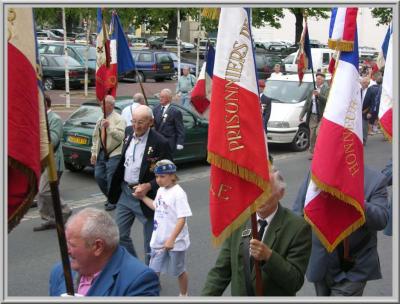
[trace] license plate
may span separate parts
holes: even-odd
[[[83,84],[84,84],[85,80],[80,80],[80,83]],[[89,80],[91,79],[88,79],[88,83],[89,85],[91,81]]]
[[[166,65],[168,66],[163,66],[164,71],[165,70],[169,70],[170,68],[170,66]]]
[[[68,136],[67,141],[69,141],[69,142],[78,144],[82,145],[86,145],[88,142],[88,138],[76,136]]]

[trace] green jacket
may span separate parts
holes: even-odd
[[[323,115],[327,100],[328,99],[329,89],[328,85],[325,83],[321,86],[320,93],[318,97],[318,98],[320,110],[320,115],[319,119],[321,119]],[[305,103],[300,115],[300,119],[304,119],[302,118],[307,114],[306,121],[309,122],[309,117],[311,113],[312,109],[312,101],[313,91],[315,90],[311,90],[311,91],[308,95]]]
[[[262,241],[272,249],[272,254],[269,260],[263,264],[261,268],[264,291],[264,296],[294,296],[299,289],[303,286],[305,273],[308,263],[311,251],[311,229],[304,219],[296,215],[288,209],[279,205],[278,210],[268,228],[268,229]],[[244,265],[242,253],[242,246],[244,238],[241,233],[247,228],[251,226],[249,222],[237,229],[223,244],[221,250],[214,267],[209,271],[205,285],[202,291],[202,296],[218,296],[222,295],[227,286],[231,283],[231,296],[247,296],[244,271]],[[255,291],[255,275],[254,268],[252,273],[253,285]]]
[[[55,161],[58,173],[59,172],[63,172],[65,168],[61,140],[62,140],[63,132],[63,123],[59,115],[54,112],[51,109],[47,114],[50,133],[51,141],[55,150]]]

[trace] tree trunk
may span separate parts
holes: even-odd
[[[296,29],[295,34],[295,43],[296,45],[299,43],[303,29],[303,14],[300,10],[294,13],[296,21],[295,25]]]
[[[167,39],[176,39],[177,31],[177,18],[176,9],[174,13],[174,14],[171,15],[171,17],[168,29]]]

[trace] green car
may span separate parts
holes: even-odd
[[[83,170],[87,166],[91,166],[90,162],[92,141],[92,135],[98,118],[103,115],[102,110],[97,101],[83,103],[77,110],[73,112],[65,122],[62,143],[65,164],[67,169],[76,172]],[[173,154],[174,162],[179,164],[180,163],[206,159],[207,153],[208,121],[195,113],[177,104],[171,105],[179,109],[182,113],[185,130],[185,141],[183,150],[177,151]],[[117,97],[115,105],[115,109],[119,114],[125,107],[130,105],[132,101],[131,97]],[[148,99],[149,105],[152,108],[159,103],[159,99]]]

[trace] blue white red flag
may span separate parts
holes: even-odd
[[[383,67],[385,64],[389,43],[390,38],[393,31],[393,27],[389,26],[387,31],[379,53],[377,61],[377,65],[379,69]]]
[[[102,10],[98,7],[97,14],[97,29],[96,52],[96,94],[98,101],[102,101],[105,96],[109,94],[109,90],[108,75],[109,74],[108,69],[109,69],[111,60],[110,55],[110,40],[109,42],[107,31],[103,17]]]
[[[329,252],[333,251],[337,245],[365,222],[364,207],[364,167],[362,133],[362,104],[360,96],[360,89],[358,68],[359,66],[357,32],[355,34],[353,51],[349,52],[342,51],[339,58],[318,134],[311,167],[311,179],[306,196],[304,212],[306,220],[311,224],[316,234]]]
[[[299,80],[299,84],[301,84],[304,76],[305,71],[308,69],[312,69],[313,67],[311,51],[309,36],[307,22],[307,20],[304,16],[303,25],[303,30],[300,41],[300,45],[297,60],[298,72]]]
[[[329,32],[328,47],[335,50],[346,51],[352,51],[354,43],[355,37],[356,28],[357,24],[356,23],[358,8],[349,8],[343,7],[341,8],[333,8],[331,16]]]
[[[193,89],[191,96],[191,101],[196,111],[203,115],[204,117],[208,118],[209,110],[209,106],[211,98],[212,81],[214,65],[215,55],[215,51],[212,45],[209,43],[206,56],[206,62],[204,62],[196,84]]]
[[[34,18],[32,8],[7,8],[8,54],[8,97],[8,183],[8,231],[17,225],[23,216],[29,209],[31,203],[37,192],[41,174],[41,167],[49,153],[49,145],[47,133],[46,115],[40,79],[40,64],[38,59],[37,44],[35,32]]]
[[[270,189],[268,155],[261,113],[253,47],[249,10],[239,7],[235,8],[222,8],[220,14],[213,77],[209,121],[208,148],[208,160],[211,164],[210,185],[210,213],[212,237],[215,245],[219,244],[250,217],[260,205],[264,204],[268,198]]]
[[[389,35],[387,43],[385,41],[382,46],[384,50],[386,48],[386,54],[385,58],[386,64],[385,64],[383,81],[382,86],[382,92],[381,96],[378,116],[380,125],[383,132],[390,142],[392,139],[392,128],[393,88],[393,32],[388,30]]]

